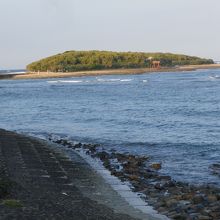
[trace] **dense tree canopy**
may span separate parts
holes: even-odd
[[[68,51],[61,54],[58,54],[32,63],[27,66],[27,70],[32,71],[41,71],[64,72],[69,72],[85,70],[111,69],[126,68],[138,68],[149,67],[149,62],[148,58],[150,57],[161,62],[161,66],[168,67],[179,65],[185,65],[212,64],[214,60],[208,59],[204,59],[197,57],[192,56],[182,55],[167,53],[153,53],[131,52],[121,52],[99,51]]]

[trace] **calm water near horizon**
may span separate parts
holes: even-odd
[[[71,139],[83,142],[100,143],[107,149],[115,149],[119,151],[152,156],[154,161],[161,161],[163,165],[161,172],[170,175],[175,179],[196,183],[207,183],[220,184],[220,178],[211,174],[209,166],[214,163],[220,163],[220,70],[202,70],[193,72],[173,73],[161,73],[137,75],[126,75],[53,79],[27,80],[0,80],[0,127],[6,129],[37,135],[44,136],[55,134],[62,136],[67,136]]]
[[[3,75],[19,74],[22,74],[26,72],[26,70],[24,69],[20,69],[6,70],[1,70],[0,68],[0,76]]]

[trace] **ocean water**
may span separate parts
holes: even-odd
[[[22,74],[26,72],[26,70],[24,69],[20,69],[6,70],[1,70],[0,68],[0,75],[5,75],[18,74]]]
[[[56,134],[62,136],[66,136],[71,139],[82,142],[99,143],[106,149],[114,149],[121,152],[128,152],[139,155],[152,155],[152,161],[161,161],[163,168],[161,172],[167,175],[171,175],[174,179],[197,184],[207,183],[220,185],[220,178],[212,174],[209,166],[220,161],[220,70],[199,70],[201,71],[174,73],[160,73],[137,75],[125,75],[55,79],[27,80],[0,80],[0,127],[7,129],[45,137],[50,134]]]

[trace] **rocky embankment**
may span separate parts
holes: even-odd
[[[102,161],[105,168],[112,172],[111,174],[118,177],[121,181],[129,181],[132,185],[133,191],[142,193],[144,195],[144,199],[160,213],[165,215],[172,219],[181,220],[220,220],[220,189],[212,186],[197,186],[175,181],[169,176],[161,175],[159,171],[162,165],[159,163],[152,163],[150,158],[145,156],[137,156],[129,154],[123,154],[112,151],[103,150],[102,146],[91,144],[73,143],[65,139],[55,139],[51,138],[49,140],[75,150],[83,150],[92,157],[98,158]],[[218,170],[219,166],[215,165],[213,169]]]
[[[104,204],[99,203],[89,198],[84,194],[82,189],[75,184],[75,181],[81,179],[82,181],[89,180],[91,185],[92,182],[89,175],[92,171],[83,159],[76,156],[75,160],[71,160],[64,154],[60,151],[56,150],[45,142],[39,140],[3,130],[0,129],[0,220],[24,220],[28,219],[35,220],[59,220],[63,219],[68,220],[90,220],[94,219],[107,220],[125,220],[144,219],[131,217],[127,212],[118,212]],[[96,175],[94,178],[97,179]],[[99,185],[94,187],[99,187]]]

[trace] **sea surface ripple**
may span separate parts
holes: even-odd
[[[213,176],[209,167],[214,163],[220,163],[220,70],[204,70],[200,71],[175,73],[161,73],[137,75],[126,75],[56,79],[24,80],[0,80],[0,127],[26,133],[45,136],[52,133],[62,136],[66,136],[77,141],[103,144],[104,148],[115,149],[121,152],[129,152],[134,154],[151,155],[155,161],[161,161],[163,165],[162,173],[170,175],[177,180],[182,180],[195,183],[203,183],[220,184],[219,176]]]

